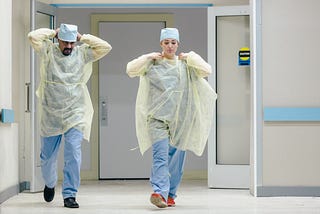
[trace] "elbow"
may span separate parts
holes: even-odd
[[[204,71],[200,71],[199,70],[198,75],[203,78],[207,77],[212,73],[211,70],[202,70]]]
[[[112,46],[108,44],[108,45],[105,46],[102,50],[102,51],[104,54],[108,54],[112,49]]]
[[[108,44],[107,48],[110,52],[112,50],[112,46],[109,44]]]
[[[207,68],[202,72],[204,76],[205,77],[209,76],[212,72],[212,68],[210,64],[207,64]]]
[[[96,60],[98,60],[105,56],[106,55],[111,51],[112,47],[110,46],[105,46],[101,47],[97,48],[99,49],[94,49],[94,55]]]
[[[212,72],[212,67],[208,62],[207,64],[207,69],[206,69],[208,74],[211,74]]]
[[[133,70],[130,66],[130,63],[128,63],[126,68],[126,72],[129,77],[132,78],[136,76],[135,74],[136,74],[134,70],[134,68]]]
[[[127,75],[131,78],[133,78],[137,76],[139,76],[138,72],[134,69],[129,66],[131,65],[127,65],[126,71]]]
[[[210,69],[210,72],[207,72],[207,76],[208,76],[213,73],[212,72]]]
[[[33,35],[32,37],[32,32],[31,32],[29,33],[28,33],[27,37],[30,42],[32,42],[34,39]]]
[[[134,73],[135,73],[133,68],[132,67],[130,62],[129,62],[126,67],[126,72],[128,76],[132,78],[135,77]]]
[[[136,76],[133,72],[127,71],[126,70],[127,75],[131,78],[133,78],[137,76],[137,74]]]

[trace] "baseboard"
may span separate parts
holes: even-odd
[[[22,182],[20,184],[20,192],[22,192],[26,190],[30,190],[30,182],[26,181]]]
[[[207,180],[208,176],[207,170],[185,170],[183,176],[183,180]]]
[[[7,200],[13,196],[17,195],[19,192],[19,184],[16,185],[11,187],[10,187],[5,190],[1,192],[0,193],[0,204]]]
[[[258,187],[257,190],[257,196],[260,197],[269,197],[286,196],[291,197],[289,196],[296,197],[316,197],[320,196],[320,186],[313,186],[308,187],[300,186],[289,186],[291,187],[283,186],[264,186],[262,187]]]

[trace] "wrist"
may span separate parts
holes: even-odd
[[[79,32],[77,35],[77,41],[80,41],[82,37],[82,36]]]

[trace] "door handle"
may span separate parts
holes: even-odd
[[[31,83],[25,83],[26,91],[26,97],[25,95],[26,99],[26,102],[25,107],[26,105],[25,112],[30,113],[30,87]]]
[[[100,101],[100,122],[101,126],[108,126],[108,109],[107,98],[102,98]]]

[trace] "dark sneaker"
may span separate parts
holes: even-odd
[[[168,206],[165,200],[161,195],[157,193],[153,193],[150,198],[150,202],[159,208],[166,208]]]
[[[50,188],[46,186],[45,187],[43,192],[44,200],[47,202],[51,202],[53,200],[55,193],[55,188],[53,187],[54,188]]]
[[[77,203],[75,198],[73,197],[68,197],[70,198],[65,198],[64,201],[64,207],[73,208],[79,208],[79,204]]]

